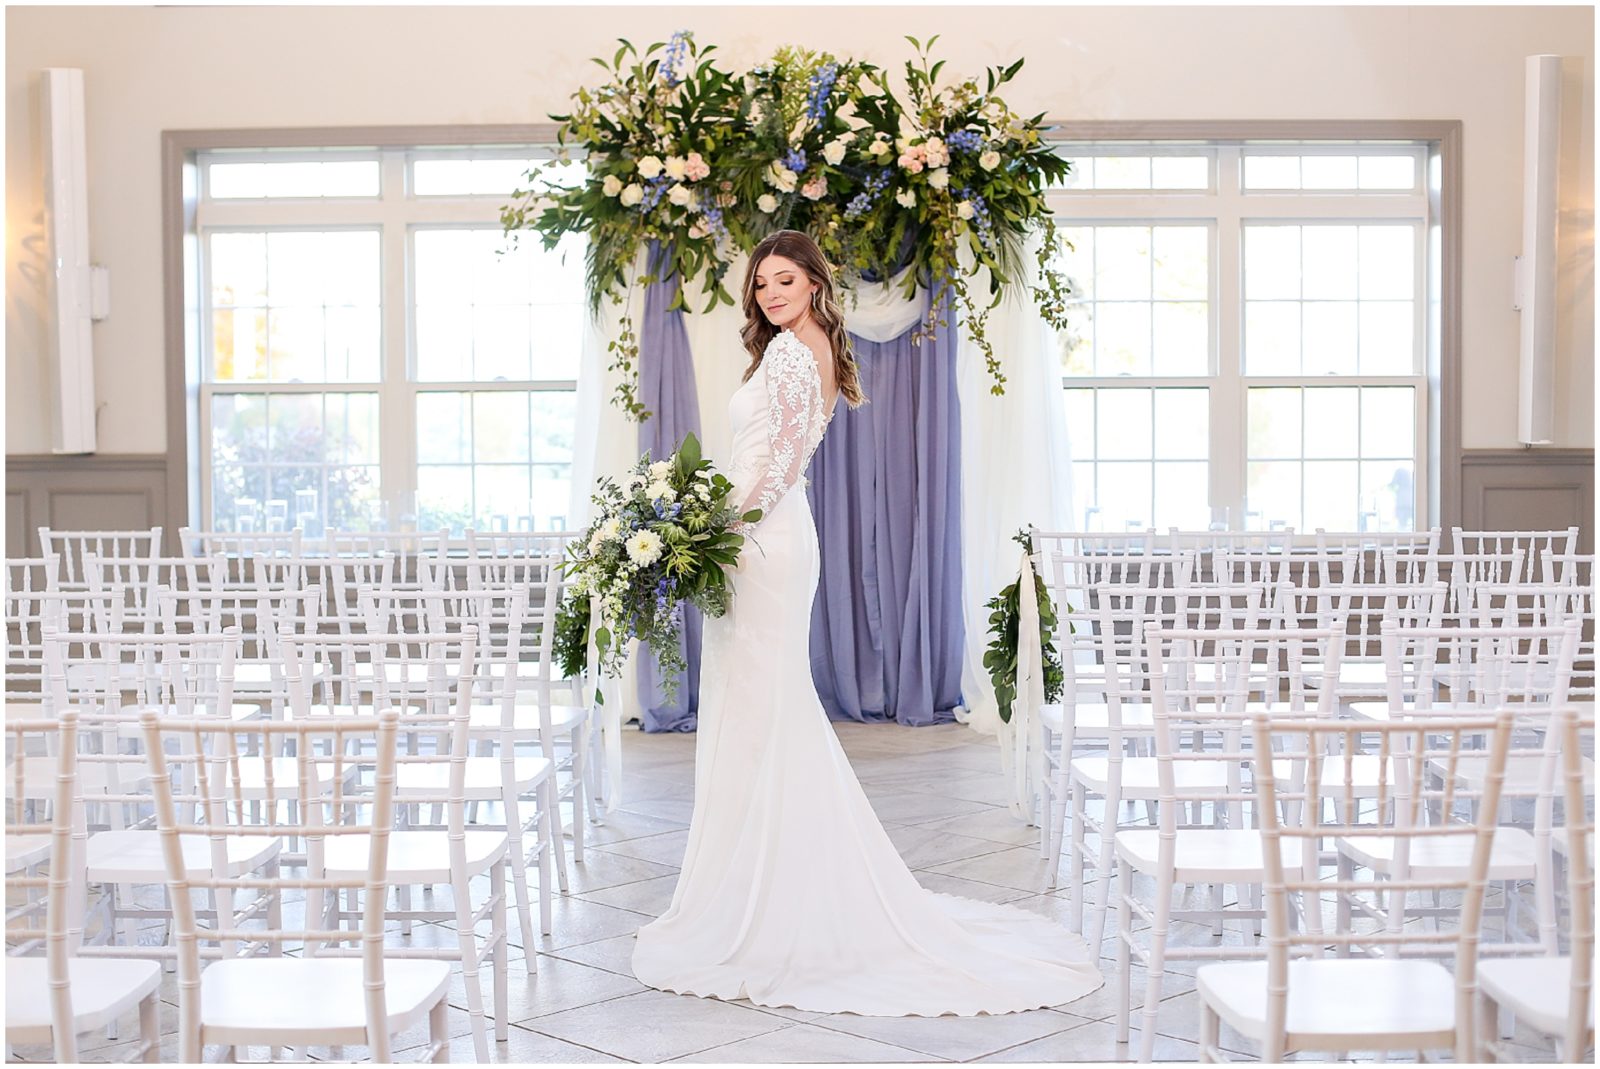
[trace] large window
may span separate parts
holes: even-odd
[[[553,529],[566,526],[583,312],[583,246],[573,241],[546,253],[535,239],[511,246],[500,230],[499,210],[540,149],[525,148],[221,151],[200,153],[197,214],[202,336],[200,400],[201,517],[214,530],[265,530],[300,525],[313,537],[327,528]]]
[[[1401,142],[1326,144],[1191,143],[1185,144],[1063,144],[1059,150],[1075,164],[1068,185],[1052,194],[1052,206],[1070,244],[1062,264],[1075,290],[1060,344],[1065,402],[1074,457],[1075,519],[1089,529],[1243,527],[1381,531],[1413,529],[1426,520],[1427,388],[1425,345],[1428,216],[1427,145]]]

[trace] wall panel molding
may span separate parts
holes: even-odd
[[[6,459],[6,553],[8,557],[39,555],[37,528],[134,530],[165,524],[168,505],[168,458],[163,454],[61,455],[10,455]],[[176,531],[163,532],[168,549],[176,545]]]
[[[1594,451],[1590,449],[1497,449],[1463,451],[1461,467],[1462,500],[1461,527],[1469,529],[1561,529],[1575,524],[1581,528],[1580,552],[1594,553]]]

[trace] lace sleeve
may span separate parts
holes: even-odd
[[[767,383],[769,463],[763,477],[753,486],[739,507],[740,515],[758,507],[765,516],[800,479],[810,454],[812,424],[818,408],[817,369],[809,348],[792,335],[780,334],[769,343],[763,357]],[[743,530],[751,525],[736,523],[735,530]]]

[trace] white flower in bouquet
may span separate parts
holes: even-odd
[[[690,181],[697,181],[708,177],[710,173],[709,165],[704,160],[699,152],[690,152],[685,162],[685,174]]]
[[[640,204],[643,198],[643,187],[638,183],[630,183],[620,192],[619,201],[624,207],[630,207]]]
[[[670,503],[676,499],[676,493],[667,481],[661,480],[650,483],[646,489],[646,496],[652,500],[664,500]]]
[[[869,147],[869,151],[875,156],[882,156],[891,153],[891,147],[888,141],[880,134],[878,138],[873,141]]]
[[[819,199],[826,194],[828,186],[825,176],[818,174],[807,182],[800,192],[806,198],[814,201]]]
[[[692,240],[698,240],[706,237],[709,232],[703,220],[698,218],[691,225],[687,232],[687,236]]]
[[[629,475],[626,485],[627,490],[630,495],[644,486],[650,480],[643,474],[638,472],[634,472]]]
[[[957,216],[963,220],[969,220],[975,215],[973,206],[970,201],[964,200],[958,203],[956,210]]]
[[[621,533],[621,520],[616,517],[611,517],[602,523],[598,530],[604,541],[611,541],[617,539]]]
[[[906,189],[896,194],[896,201],[903,207],[908,208],[912,208],[916,206],[916,198],[914,190]]]
[[[636,565],[643,567],[653,564],[662,555],[663,543],[661,537],[650,530],[640,530],[630,537],[624,545],[631,561]]]
[[[637,170],[641,177],[648,179],[652,179],[660,175],[663,169],[663,163],[659,158],[653,155],[649,155],[639,160],[637,164]]]
[[[673,466],[671,460],[654,461],[649,467],[649,476],[652,481],[664,481],[670,476]]]
[[[843,161],[847,150],[847,144],[841,139],[836,139],[827,143],[823,149],[824,158],[830,165],[837,166]]]
[[[591,535],[587,544],[587,548],[588,554],[592,557],[598,554],[603,545],[604,539],[601,530],[597,528]]]
[[[685,158],[676,156],[668,156],[664,163],[664,170],[667,176],[675,181],[682,181],[687,175],[687,162]]]
[[[798,179],[797,175],[780,161],[773,161],[769,166],[765,175],[766,182],[784,192],[791,192],[795,189]]]
[[[942,139],[935,137],[929,139],[924,145],[924,150],[927,162],[930,167],[942,167],[948,165],[950,159],[948,150]]]
[[[928,172],[928,182],[933,188],[940,189],[945,189],[948,187],[949,177],[947,169],[943,168],[935,168]]]
[[[778,205],[777,199],[771,193],[764,193],[757,199],[757,207],[764,213],[770,214],[775,211]]]
[[[607,175],[604,179],[602,185],[602,190],[605,196],[610,197],[616,196],[623,190],[623,184],[618,176],[614,175]]]
[[[981,154],[978,161],[981,167],[987,171],[992,171],[999,165],[1001,157],[999,153],[993,149],[988,149]]]
[[[692,199],[692,194],[689,188],[682,184],[674,184],[668,194],[668,199],[673,205],[681,207],[688,205]]]

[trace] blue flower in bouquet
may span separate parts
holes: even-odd
[[[805,170],[807,159],[806,154],[802,149],[793,148],[782,158],[783,165],[789,170],[798,175]]]
[[[853,197],[846,207],[844,214],[846,219],[855,219],[869,210],[888,183],[891,175],[891,168],[883,168],[868,178],[864,189]]]
[[[819,69],[810,79],[806,116],[813,121],[819,122],[827,116],[827,101],[837,79],[838,63],[830,62]],[[801,168],[790,168],[796,170]]]
[[[678,69],[686,53],[689,31],[681,30],[671,36],[660,70],[660,75],[669,87],[675,87],[683,80]]]
[[[960,196],[972,205],[972,223],[979,235],[980,241],[986,249],[994,249],[994,238],[991,221],[987,207],[981,195],[968,187],[964,187],[959,190]]]
[[[983,136],[976,131],[963,129],[950,133],[945,139],[945,143],[952,151],[969,152],[977,151],[983,143]]]

